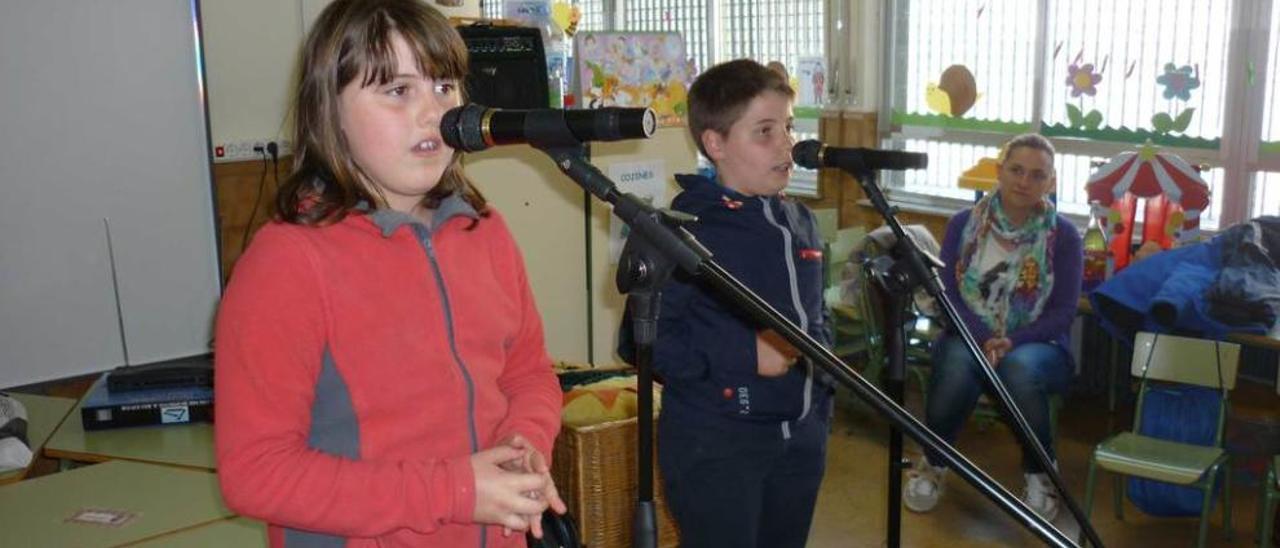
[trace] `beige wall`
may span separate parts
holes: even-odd
[[[527,272],[543,322],[548,351],[555,360],[588,363],[587,312],[588,302],[586,272],[585,214],[583,207],[583,191],[559,171],[545,154],[528,146],[510,146],[491,149],[482,153],[467,155],[466,173],[495,208],[503,214],[524,257]]]
[[[592,281],[590,295],[592,305],[593,347],[593,362],[599,366],[612,365],[616,360],[617,331],[626,299],[618,293],[614,280],[616,266],[611,264],[609,252],[609,225],[616,220],[608,207],[598,200],[592,202],[591,219],[591,263]],[[651,139],[640,141],[626,141],[610,143],[599,143],[593,146],[593,163],[608,175],[611,164],[663,160],[667,184],[666,206],[679,190],[672,176],[677,173],[689,173],[696,170],[697,151],[686,127],[661,128]]]
[[[522,252],[544,325],[548,350],[554,359],[577,363],[614,364],[616,335],[624,304],[614,285],[615,268],[609,257],[610,223],[614,222],[608,206],[592,197],[589,217],[584,205],[584,190],[557,170],[545,154],[526,146],[498,147],[481,153],[467,156],[466,173],[507,220]],[[684,127],[660,129],[651,139],[592,144],[591,163],[607,175],[615,163],[661,161],[667,183],[667,202],[678,192],[671,175],[696,170],[695,150]]]
[[[202,2],[203,35],[212,143],[216,145],[236,141],[281,140],[290,138],[285,123],[288,89],[298,50],[306,26],[331,0],[217,0]],[[461,7],[441,7],[431,0],[425,0],[447,16],[476,17],[480,15],[479,0],[466,0]]]

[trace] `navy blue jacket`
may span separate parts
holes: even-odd
[[[803,358],[785,375],[771,378],[757,375],[756,335],[763,327],[749,318],[730,301],[696,279],[678,271],[663,289],[653,360],[655,373],[663,380],[662,413],[666,419],[697,422],[708,426],[753,423],[782,423],[830,414],[831,378]],[[822,242],[811,210],[786,198],[745,196],[701,175],[676,175],[676,180],[684,189],[672,203],[672,209],[692,214],[699,219],[685,227],[712,253],[715,261],[767,302],[828,347],[831,339],[822,296],[823,284]],[[619,354],[632,361],[630,322],[624,319]],[[789,432],[789,424],[782,425],[783,433]]]

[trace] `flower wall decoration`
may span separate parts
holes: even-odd
[[[1183,101],[1189,101],[1192,90],[1196,89],[1201,85],[1197,72],[1189,65],[1178,68],[1172,63],[1166,63],[1164,67],[1164,73],[1155,80],[1165,87],[1163,95],[1165,99],[1172,99],[1176,97]]]
[[[1097,91],[1097,86],[1103,80],[1102,72],[1105,71],[1106,61],[1104,60],[1103,69],[1095,71],[1095,65],[1091,63],[1080,64],[1081,52],[1068,67],[1068,75],[1064,83],[1070,88],[1070,97],[1079,99],[1079,106],[1070,103],[1066,104],[1069,126],[1073,128],[1082,128],[1086,130],[1096,130],[1102,125],[1102,112],[1092,108],[1087,114],[1083,112],[1084,95],[1095,98]]]
[[[1175,100],[1186,102],[1190,101],[1192,91],[1200,87],[1198,65],[1194,67],[1187,65],[1179,67],[1172,63],[1165,63],[1163,74],[1156,78],[1156,83],[1164,87],[1163,97],[1171,102],[1168,111],[1155,114],[1151,119],[1153,127],[1158,133],[1165,134],[1176,132],[1183,133],[1188,128],[1195,111],[1194,107],[1187,108],[1175,116],[1172,112],[1176,106]]]
[[[1068,68],[1069,73],[1066,83],[1071,89],[1071,97],[1080,97],[1083,93],[1092,96],[1096,96],[1096,85],[1102,81],[1102,74],[1094,72],[1094,65],[1091,63],[1081,65],[1071,64]]]

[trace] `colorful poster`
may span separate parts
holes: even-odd
[[[684,40],[679,33],[580,32],[575,37],[579,98],[579,104],[584,108],[596,108],[612,106],[633,107],[650,107],[656,112],[660,126],[674,126],[683,125],[687,111],[687,90],[695,74],[692,61],[686,57]]]

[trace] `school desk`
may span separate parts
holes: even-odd
[[[27,432],[29,446],[34,454],[38,457],[43,447],[58,426],[76,405],[76,399],[7,392],[25,407],[28,421]],[[15,482],[23,479],[30,470],[31,465],[23,469],[15,470],[0,474],[0,485]]]
[[[212,423],[204,423],[120,428],[85,432],[80,419],[80,411],[78,405],[47,442],[44,450],[47,457],[60,459],[65,470],[71,461],[82,462],[100,462],[117,459],[184,467],[205,470],[215,470],[215,461]]]
[[[111,461],[30,479],[0,488],[0,546],[74,546],[81,547],[118,546],[226,519],[234,515],[222,504],[215,473],[127,461]],[[104,521],[103,516],[125,518],[122,523],[84,523],[85,516],[95,516]]]
[[[130,548],[163,548],[180,546],[186,548],[222,548],[226,547],[247,548],[265,548],[269,545],[267,537],[267,525],[262,522],[242,517],[237,517],[166,534],[137,544],[131,544]]]

